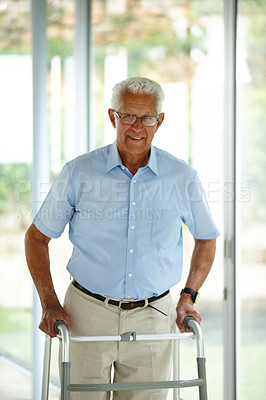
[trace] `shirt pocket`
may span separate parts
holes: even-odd
[[[103,229],[103,210],[99,208],[100,209],[86,208],[79,208],[75,212],[71,222],[73,231],[79,236],[84,238],[91,239],[97,234],[99,230]]]
[[[151,240],[154,244],[158,245],[162,248],[175,247],[173,246],[177,245],[180,237],[180,232],[182,225],[182,221],[175,212],[167,210],[160,210],[156,218],[154,218],[152,222],[151,235]]]

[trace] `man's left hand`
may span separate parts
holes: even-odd
[[[188,332],[191,330],[185,328],[183,324],[183,321],[185,317],[193,317],[200,325],[201,319],[202,319],[200,314],[195,308],[190,295],[188,294],[183,294],[180,298],[176,309],[177,313],[177,317],[176,322],[179,329],[181,333]]]

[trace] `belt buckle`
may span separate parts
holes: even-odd
[[[134,309],[134,302],[127,301],[121,300],[119,302],[118,308],[119,306],[119,309],[125,310],[130,309]],[[129,305],[129,308],[123,308],[122,305],[125,304]]]
[[[139,301],[128,301],[120,300],[118,305],[119,309],[126,309],[127,311],[127,308],[122,308],[122,304],[126,304],[129,305],[129,310],[135,309],[135,303]],[[148,298],[144,299],[143,300],[145,301],[143,305],[144,306],[138,306],[142,308],[143,308],[148,306],[149,302],[148,303]]]

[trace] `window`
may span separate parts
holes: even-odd
[[[237,204],[239,208],[239,222],[238,239],[240,259],[238,270],[238,274],[240,313],[240,376],[239,387],[241,400],[252,398],[264,398],[266,394],[265,382],[263,367],[266,357],[266,341],[265,337],[266,321],[261,315],[265,315],[266,299],[264,284],[266,276],[265,238],[266,228],[265,183],[265,174],[266,158],[264,149],[266,145],[265,119],[266,97],[266,75],[265,71],[266,55],[265,47],[266,39],[266,3],[241,0],[239,6],[238,45],[237,63],[238,67],[238,94],[237,135],[238,141],[239,199]]]
[[[185,160],[197,171],[206,191],[210,207],[221,233],[217,243],[217,253],[213,268],[202,289],[198,307],[202,315],[208,378],[208,397],[223,400],[223,330],[227,330],[223,323],[223,192],[226,184],[223,179],[223,150],[224,32],[223,9],[225,1],[219,0],[92,0],[93,65],[92,122],[95,146],[99,147],[115,141],[115,134],[107,115],[113,85],[124,78],[136,75],[147,76],[161,83],[166,95],[164,107],[166,117],[154,140],[154,144]],[[237,235],[238,256],[237,277],[240,326],[239,369],[239,399],[264,398],[266,394],[263,374],[266,354],[265,327],[265,292],[263,284],[266,277],[266,261],[264,240],[266,227],[266,214],[264,202],[265,139],[266,77],[265,73],[266,25],[266,6],[263,0],[239,0],[237,42],[237,149],[236,160],[238,179],[236,205],[238,218]],[[25,230],[32,220],[31,192],[32,188],[31,174],[33,145],[32,118],[31,5],[30,1],[1,1],[0,8],[0,105],[2,110],[0,124],[1,140],[0,153],[0,237],[0,329],[1,349],[30,364],[32,359],[31,349],[32,335],[32,284],[25,262],[23,244]],[[50,182],[43,182],[43,193],[47,190],[64,163],[79,154],[76,133],[76,93],[74,47],[75,25],[75,0],[47,0],[48,99]],[[52,271],[56,288],[61,301],[69,281],[65,268],[71,249],[66,232],[63,237],[51,243]],[[184,226],[184,271],[181,283],[171,291],[177,300],[188,272],[193,240]],[[194,349],[182,343],[181,377],[191,378],[191,366],[194,362]],[[182,389],[181,395],[188,400],[194,400],[197,389]],[[53,373],[57,374],[56,359],[54,355]]]
[[[31,360],[31,281],[24,260],[23,237],[28,222],[31,209],[30,204],[30,168],[32,149],[32,83],[30,1],[22,2],[1,2],[0,9],[0,102],[1,115],[0,128],[1,135],[0,158],[0,247],[0,271],[1,275],[0,290],[0,333],[1,347],[4,351],[28,362]]]
[[[146,76],[156,80],[162,84],[166,97],[164,108],[166,116],[163,124],[155,135],[154,144],[187,161],[197,170],[206,190],[212,212],[222,234],[223,160],[222,156],[223,130],[223,34],[223,1],[156,1],[142,0],[137,2],[120,0],[103,2],[94,0],[92,4],[93,33],[95,61],[94,72],[94,107],[96,116],[94,120],[97,146],[112,143],[115,139],[115,132],[111,125],[107,114],[113,85],[121,80],[131,76]],[[203,317],[203,326],[206,344],[209,397],[218,400],[223,398],[222,308],[223,292],[223,268],[222,235],[219,239],[215,264],[201,292],[199,307]],[[188,272],[193,240],[184,226],[184,243],[185,247],[183,280],[172,291],[173,296],[177,299]],[[191,365],[195,365],[193,348],[185,346],[182,356],[181,375],[185,378],[191,377]],[[197,395],[197,389],[184,389],[183,397],[194,400]]]

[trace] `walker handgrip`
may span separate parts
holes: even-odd
[[[192,320],[192,321],[196,321],[195,320],[193,317],[187,316],[189,317],[185,317],[183,321],[183,326],[184,324],[185,328],[191,330],[191,329],[188,323]]]
[[[67,327],[66,323],[64,321],[58,320],[55,322],[54,328],[57,333],[60,333],[58,327],[60,325],[65,325],[63,326]]]

